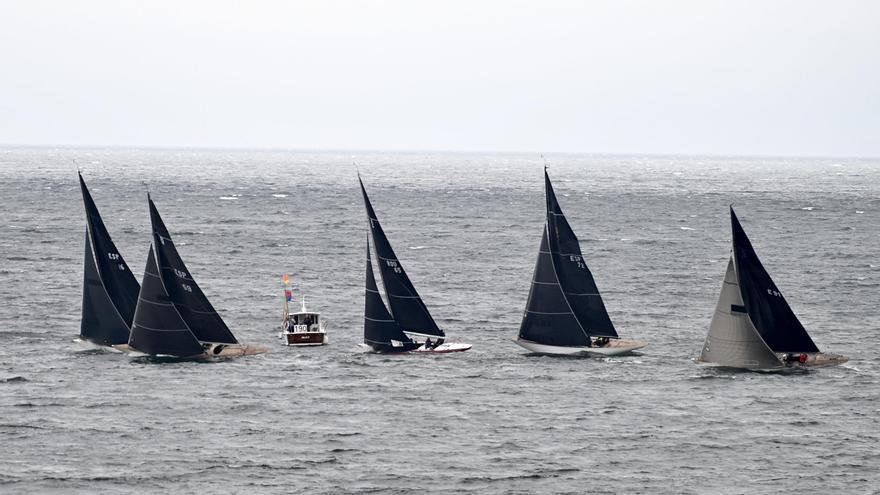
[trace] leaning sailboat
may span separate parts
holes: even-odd
[[[152,229],[152,241],[147,260],[128,345],[131,350],[148,355],[187,358],[233,357],[266,352],[266,347],[240,344],[211,304],[190,273],[179,254],[169,233],[149,195],[148,200]]]
[[[139,291],[139,284],[113,242],[81,174],[78,173],[87,223],[85,235],[85,252],[81,324],[79,337],[80,341],[101,346],[114,346],[128,342]]]
[[[365,306],[364,343],[376,352],[419,352],[442,353],[465,351],[471,348],[470,344],[454,343],[445,343],[445,333],[436,323],[404,270],[382,228],[359,176],[359,182],[364,201],[378,265],[390,311],[385,305],[377,286],[372,267],[369,240],[367,246],[367,260]]]
[[[620,339],[606,309],[591,272],[586,264],[577,239],[559,205],[545,167],[546,220],[526,307],[516,343],[532,352],[553,355],[593,355],[610,356],[631,352],[648,345],[640,341]]]
[[[730,210],[732,229],[732,253],[728,263],[720,296],[698,362],[721,366],[757,370],[775,370],[791,368],[825,366],[845,363],[849,359],[843,356],[821,352],[810,337],[761,263],[731,206]]]

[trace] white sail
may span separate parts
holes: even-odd
[[[721,292],[700,357],[700,361],[725,366],[754,369],[771,369],[783,367],[783,363],[764,342],[751,320],[745,308],[732,256],[728,264]]]

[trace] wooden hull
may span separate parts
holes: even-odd
[[[319,346],[327,343],[327,334],[322,332],[300,332],[298,333],[286,333],[282,335],[287,346]]]
[[[820,352],[821,353],[805,353],[807,357],[806,361],[802,363],[797,361],[784,363],[781,361],[782,353],[776,355],[780,358],[781,366],[770,368],[748,367],[735,367],[704,361],[698,359],[694,360],[699,364],[720,368],[737,369],[750,371],[769,372],[781,372],[795,370],[805,370],[814,368],[841,365],[849,361],[848,357],[840,355]]]
[[[141,352],[125,344],[121,344],[112,347],[127,354],[131,357],[153,357],[192,360],[206,360],[223,359],[261,354],[269,351],[267,347],[255,345],[237,344],[229,344],[215,345],[208,351],[198,355],[190,356],[165,356],[167,355],[153,356]]]
[[[644,347],[648,344],[640,341],[617,339],[610,340],[607,344],[601,347],[571,346],[554,346],[542,344],[523,339],[518,338],[513,341],[525,349],[534,353],[548,355],[582,357],[594,356],[601,357],[615,356],[630,353]]]

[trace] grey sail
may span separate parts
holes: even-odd
[[[79,180],[87,222],[83,295],[83,316],[80,333],[82,339],[105,345],[123,344],[128,341],[129,333],[139,292],[139,284],[116,247],[93,200],[81,174]]]
[[[763,340],[753,324],[745,307],[741,294],[741,289],[735,268],[733,256],[728,264],[721,292],[700,357],[700,361],[738,368],[770,369],[783,367],[783,363]]]
[[[392,314],[397,323],[405,332],[433,337],[445,337],[444,332],[439,328],[404,270],[384,232],[368,197],[363,184],[359,176],[359,181],[377,256],[377,261]]]
[[[102,345],[113,345],[126,343],[129,338],[129,325],[121,316],[107,293],[97,269],[88,233],[86,233],[85,242],[84,275],[80,338]]]
[[[545,345],[560,346],[590,346],[590,340],[568,303],[557,278],[548,244],[548,231],[545,225],[525,311],[519,333],[519,338]]]
[[[190,273],[176,249],[173,241],[154,203],[148,197],[156,259],[164,285],[170,299],[190,330],[200,342],[234,344],[238,342],[223,320],[213,307]]]
[[[576,316],[584,331],[593,337],[619,338],[611,321],[591,272],[582,254],[577,237],[571,228],[558,202],[548,175],[545,169],[545,186],[547,206],[547,217],[548,239],[553,265],[567,302]]]
[[[163,355],[181,357],[195,356],[204,353],[200,343],[192,333],[183,319],[177,311],[168,294],[159,273],[159,268],[151,245],[148,256],[134,317],[129,344],[135,350],[152,355]]]

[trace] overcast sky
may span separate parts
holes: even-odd
[[[11,144],[366,149],[404,149],[492,151],[880,156],[880,1],[651,1],[309,1],[78,1],[0,0],[0,143]]]

